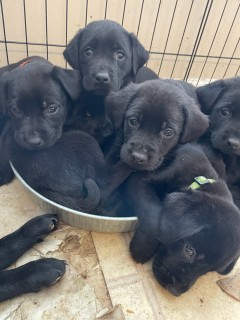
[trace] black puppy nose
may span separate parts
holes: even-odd
[[[173,295],[177,297],[180,296],[181,293],[177,290],[178,289],[171,285],[168,285],[167,288],[168,291]]]
[[[147,155],[144,153],[136,151],[135,150],[132,154],[132,159],[136,162],[140,164],[145,163],[147,160]]]
[[[229,146],[233,149],[239,149],[240,147],[240,139],[234,138],[229,138],[227,141],[228,146]]]
[[[96,74],[95,77],[96,81],[102,83],[108,83],[110,79],[108,74],[103,72],[100,72]]]
[[[113,128],[111,123],[107,121],[103,123],[102,126],[102,133],[103,137],[107,137],[111,135],[112,135],[113,131]]]
[[[42,139],[38,133],[34,132],[31,133],[30,132],[26,138],[27,142],[32,146],[37,146],[41,145],[42,141]]]

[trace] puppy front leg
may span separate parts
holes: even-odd
[[[13,179],[14,175],[10,165],[9,162],[11,151],[11,139],[12,135],[11,130],[11,126],[8,122],[5,126],[3,131],[0,137],[0,186],[1,186],[8,183]]]
[[[140,178],[141,174],[132,175],[126,185],[125,194],[129,202],[134,209],[134,212],[139,219],[139,226],[136,231],[131,241],[130,246],[130,251],[134,260],[138,262],[143,263],[147,261],[153,257],[157,250],[159,245],[159,241],[157,239],[157,232],[159,220],[160,220],[161,208],[162,207],[161,202],[155,191],[154,187],[150,184],[148,180],[142,179]]]
[[[14,232],[0,239],[0,270],[5,268],[9,266],[14,262],[28,250],[36,243],[41,241],[51,232],[57,229],[58,225],[58,220],[57,215],[53,214],[47,214],[38,216],[30,220],[26,223],[20,228]]]
[[[107,164],[112,165],[116,164],[119,161],[120,157],[120,152],[124,139],[123,132],[122,128],[115,133],[115,137],[110,141],[110,145],[107,146],[104,151],[104,156],[107,163]]]
[[[119,187],[130,175],[134,170],[124,163],[120,161],[119,162],[111,167],[110,166],[109,173],[109,177],[106,182],[103,188],[100,189],[101,195],[101,201],[102,203],[109,197],[111,193]]]
[[[156,253],[160,244],[158,240],[157,240],[155,236],[153,236],[147,232],[146,231],[143,224],[142,226],[140,223],[140,225],[135,232],[135,233],[130,243],[130,252],[134,260],[139,263],[144,263],[151,259]]]
[[[232,195],[233,201],[234,203],[238,208],[240,211],[240,186],[234,185],[235,186],[228,184],[228,187]]]
[[[62,277],[65,272],[66,265],[65,261],[52,258],[46,258],[30,262],[17,268],[9,270],[0,271],[0,302],[23,294],[33,292],[37,292],[44,288],[55,284]]]

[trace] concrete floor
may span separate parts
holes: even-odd
[[[194,286],[186,293],[178,298],[174,297],[166,291],[155,281],[151,271],[151,262],[144,265],[136,264],[131,258],[127,249],[132,235],[130,233],[114,234],[95,233],[60,224],[59,229],[47,237],[44,242],[38,244],[17,261],[16,266],[41,257],[54,257],[67,260],[68,264],[66,273],[59,283],[36,294],[27,294],[0,304],[0,320],[80,320],[107,319],[120,320],[182,320],[209,320],[233,320],[240,319],[240,302],[221,290],[216,281],[227,276],[221,276],[216,273],[210,273],[200,278]],[[1,218],[0,237],[13,231],[34,216],[43,213],[31,199],[19,182],[15,180],[10,184],[0,188],[0,214]],[[240,266],[239,262],[230,275],[234,275]]]

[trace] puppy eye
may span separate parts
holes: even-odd
[[[84,54],[87,56],[89,56],[93,55],[93,52],[91,48],[87,48],[84,50]]]
[[[221,109],[220,112],[223,117],[226,117],[230,115],[230,109],[225,107]]]
[[[126,57],[125,56],[124,52],[120,51],[117,51],[116,56],[116,57],[118,60],[122,60]]]
[[[12,106],[11,108],[11,112],[14,114],[12,115],[19,116],[23,113],[22,112],[17,106]]]
[[[192,259],[195,255],[196,254],[194,249],[188,244],[186,244],[184,248],[184,254],[190,259]]]
[[[166,137],[172,137],[174,133],[172,129],[168,128],[163,130],[162,129],[162,134]]]
[[[136,127],[138,125],[138,121],[137,118],[130,118],[129,117],[128,122],[131,127]]]
[[[55,105],[54,104],[50,105],[47,109],[47,112],[53,114],[51,113],[56,113],[58,109],[59,108]]]

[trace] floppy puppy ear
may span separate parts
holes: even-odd
[[[207,116],[201,112],[200,108],[198,106],[192,98],[187,105],[183,105],[184,122],[182,132],[180,138],[180,143],[185,143],[193,141],[197,139],[202,135],[205,133],[209,126],[209,120]]]
[[[210,114],[212,109],[214,105],[220,97],[222,92],[225,87],[225,85],[224,80],[218,80],[211,83],[197,88],[196,90],[198,99],[201,106],[201,110],[206,114]]]
[[[123,123],[124,121],[126,111],[131,100],[132,100],[136,93],[137,87],[137,85],[130,83],[128,86],[121,90],[116,92],[112,92],[106,97],[105,104],[105,112],[107,117],[110,121],[112,124],[114,128],[114,130],[118,130]]]
[[[176,219],[173,223],[168,221],[164,221],[160,228],[160,230],[159,234],[157,238],[160,242],[166,245],[174,243],[184,238],[190,237],[191,236],[197,233],[206,228],[206,226],[200,225],[198,225],[196,221],[194,221],[190,220],[188,216],[184,216],[180,219]]]
[[[138,70],[147,62],[149,58],[149,54],[142,45],[137,38],[133,33],[130,33],[130,35],[132,46],[132,56],[133,72],[134,76],[135,76]]]
[[[81,84],[81,79],[80,72],[77,70],[64,69],[56,66],[54,66],[52,71],[51,73],[54,79],[61,84],[64,89],[68,94],[72,100],[77,100],[77,99],[80,95],[82,91]]]
[[[79,32],[78,32],[68,44],[66,48],[63,52],[63,55],[66,60],[73,69],[79,69],[79,47],[80,35],[81,31]]]
[[[192,214],[191,206],[187,205],[188,199],[185,197],[181,197],[181,194],[170,194],[168,197],[170,205],[163,206],[163,209],[159,223],[158,230],[157,239],[162,243],[167,245],[168,244],[174,243],[184,238],[189,237],[195,234],[208,227],[208,226],[203,224],[196,214]]]

